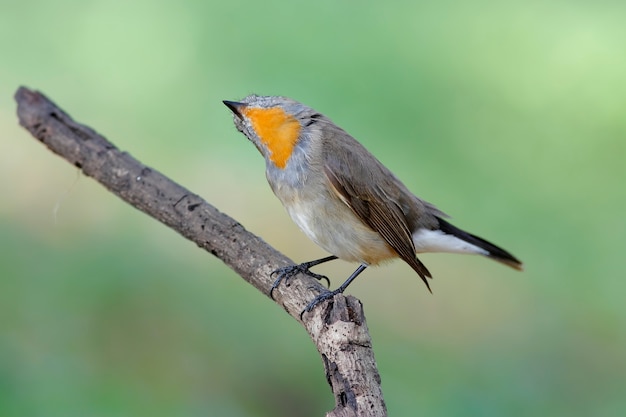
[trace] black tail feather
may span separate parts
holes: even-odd
[[[486,250],[489,254],[485,256],[518,270],[523,270],[523,263],[520,261],[510,253],[503,249],[477,236],[464,231],[438,217],[440,228],[442,232],[455,236],[482,249]]]

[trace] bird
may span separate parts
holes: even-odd
[[[331,255],[330,256],[277,269],[270,274],[276,277],[270,292],[271,298],[276,288],[299,273],[307,274],[319,280],[328,278],[309,270],[314,266],[337,259],[358,263],[358,268],[335,290],[325,290],[310,301],[301,314],[312,311],[316,306],[345,291],[352,281],[368,267],[399,258],[413,269],[432,293],[428,280],[432,275],[416,254],[431,252],[442,252],[481,255],[518,270],[523,270],[523,263],[506,250],[482,238],[454,226],[447,220],[448,216],[432,204],[416,196],[385,166],[358,141],[324,115],[310,107],[284,96],[265,96],[252,94],[238,101],[222,101],[232,111],[235,128],[254,144],[265,160],[267,180],[273,192],[283,205],[291,218],[307,237]]]

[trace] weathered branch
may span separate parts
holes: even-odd
[[[21,125],[51,150],[82,170],[84,174],[93,178],[128,203],[165,224],[220,259],[247,281],[268,297],[272,283],[271,270],[293,263],[261,239],[248,231],[238,222],[221,212],[198,196],[120,150],[91,128],[79,124],[41,93],[20,86],[15,95],[18,106],[17,114]],[[336,407],[326,416],[385,416],[386,410],[380,386],[380,380],[361,303],[355,297],[338,295],[330,302],[304,315],[304,320],[300,321],[300,313],[314,296],[325,289],[314,279],[300,274],[288,287],[281,285],[274,293],[276,300],[292,317],[302,323],[314,342],[322,358],[327,378],[336,400]]]

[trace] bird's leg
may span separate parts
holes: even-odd
[[[292,265],[276,269],[272,272],[270,276],[278,275],[271,288],[270,295],[273,300],[273,292],[284,279],[287,286],[289,285],[289,280],[294,276],[300,273],[303,273],[312,277],[318,280],[326,280],[329,287],[330,281],[326,276],[315,273],[309,270],[311,267],[337,259],[337,256],[332,255],[327,257],[295,265]]]
[[[312,311],[317,305],[327,300],[332,298],[336,295],[344,292],[345,290],[356,277],[367,268],[367,264],[361,264],[348,278],[341,286],[336,289],[332,291],[326,291],[320,294],[313,299],[300,314],[301,320],[304,313]]]

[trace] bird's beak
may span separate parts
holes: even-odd
[[[241,111],[246,105],[246,104],[238,102],[225,100],[222,102],[240,119],[244,118],[243,117]]]

